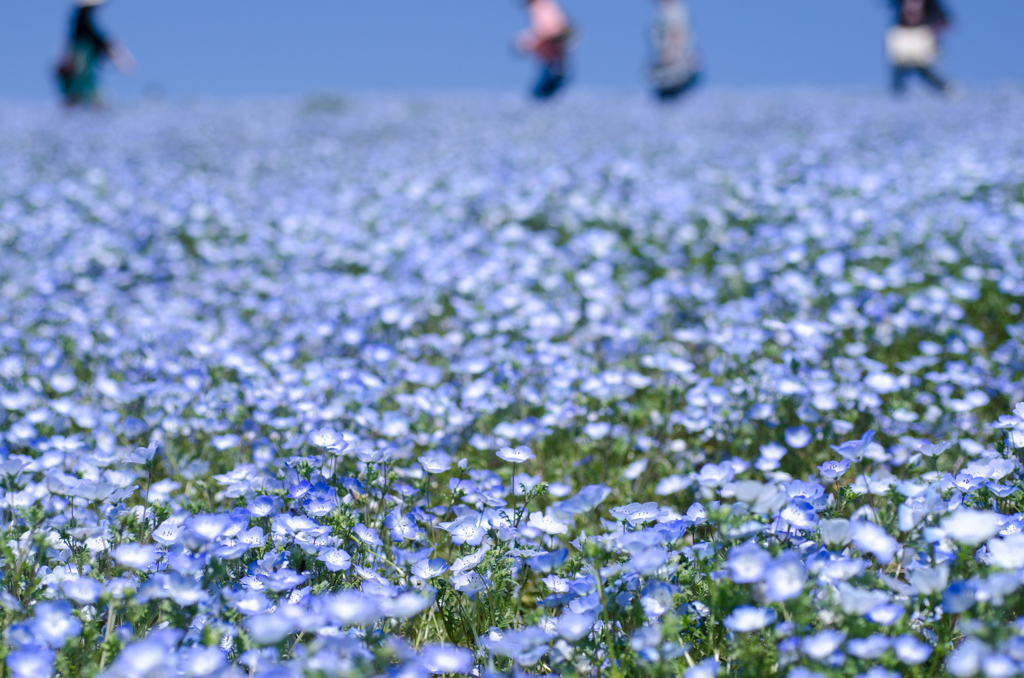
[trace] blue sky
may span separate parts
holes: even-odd
[[[228,96],[335,91],[448,91],[521,89],[533,76],[533,67],[510,50],[511,37],[525,24],[520,0],[116,0],[100,11],[101,22],[111,34],[123,40],[139,58],[141,69],[132,79],[111,74],[107,82],[115,95],[133,98],[155,84],[171,96]],[[691,0],[696,27],[707,65],[707,83],[727,87],[764,87],[806,85],[881,87],[887,80],[880,38],[890,15],[886,0]],[[653,3],[649,0],[564,0],[582,35],[577,55],[577,84],[581,87],[631,89],[642,87],[646,29]],[[942,70],[969,86],[1010,81],[1024,82],[1024,0],[950,0],[958,23],[948,42]],[[51,69],[58,56],[71,4],[63,0],[1,0],[5,18],[0,34],[0,98],[45,97],[53,93]]]

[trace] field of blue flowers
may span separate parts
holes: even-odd
[[[705,95],[680,108],[661,108],[639,98],[581,94],[543,109],[501,96],[335,98],[133,105],[99,114],[69,114],[36,105],[0,104],[0,611],[4,678],[243,678],[468,675],[847,677],[940,676],[1008,678],[1024,671],[1024,318],[1024,91],[975,93],[960,102],[807,92]]]

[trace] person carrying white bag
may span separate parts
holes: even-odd
[[[927,83],[940,92],[953,95],[954,89],[950,83],[935,72],[934,67],[939,58],[941,33],[950,25],[949,16],[938,0],[890,0],[896,11],[896,23],[886,34],[886,54],[893,67],[893,91],[898,94],[905,92],[907,76],[915,72]]]

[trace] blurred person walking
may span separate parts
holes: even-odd
[[[650,78],[656,95],[663,100],[671,100],[691,89],[698,82],[700,70],[700,59],[695,47],[695,39],[691,28],[689,9],[683,0],[655,0],[657,7],[651,35],[653,59],[650,71]]]
[[[534,55],[541,64],[541,74],[532,94],[539,99],[548,99],[561,89],[568,75],[568,54],[572,28],[567,16],[556,0],[525,0],[531,26],[517,37],[516,46],[520,52]]]
[[[78,0],[72,18],[70,40],[65,54],[56,72],[65,103],[69,107],[79,105],[99,105],[101,101],[98,86],[98,71],[104,59],[111,61],[122,73],[129,73],[135,69],[135,59],[126,48],[107,39],[95,24],[95,10],[108,0]]]
[[[896,12],[894,25],[889,30],[886,36],[886,49],[888,57],[893,66],[893,91],[899,95],[906,90],[906,81],[909,74],[916,73],[927,83],[939,92],[953,94],[955,89],[948,81],[937,74],[933,68],[939,57],[941,36],[950,24],[949,16],[938,0],[889,0]]]

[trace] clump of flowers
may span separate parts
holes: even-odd
[[[14,678],[75,676],[108,678],[475,675],[845,677],[939,676],[1007,678],[1024,672],[1024,476],[1024,335],[1019,298],[1024,294],[1024,178],[1019,160],[1022,96],[1006,91],[943,108],[919,107],[910,126],[888,102],[818,93],[808,101],[751,94],[746,107],[718,94],[675,119],[638,102],[564,103],[571,117],[537,109],[506,116],[495,100],[361,100],[338,116],[288,103],[171,104],[108,115],[100,126],[8,104],[0,112],[0,498],[0,608],[3,668]]]

